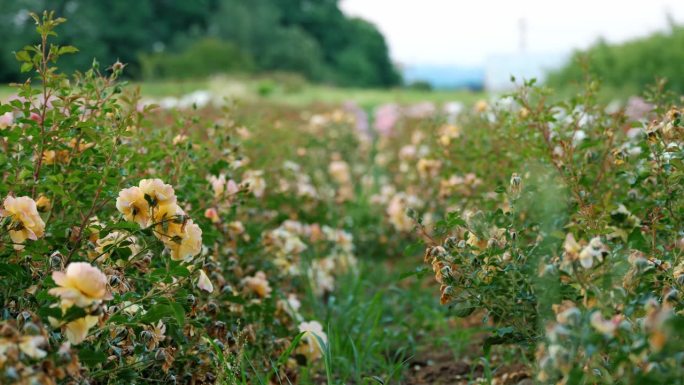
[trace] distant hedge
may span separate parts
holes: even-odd
[[[561,87],[580,82],[584,79],[587,72],[597,77],[606,86],[616,89],[628,90],[643,89],[647,86],[655,83],[656,78],[666,78],[669,90],[684,94],[684,72],[681,67],[684,62],[684,27],[672,24],[670,29],[664,33],[656,33],[643,38],[636,39],[620,44],[609,44],[604,41],[600,41],[587,50],[576,52],[566,66],[561,69],[550,74],[547,79],[547,83],[553,87]]]

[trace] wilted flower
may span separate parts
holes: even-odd
[[[65,272],[53,271],[52,278],[59,287],[54,288],[49,290],[49,294],[62,298],[62,304],[75,305],[80,307],[84,307],[112,298],[107,289],[107,277],[97,268],[85,262],[74,262],[69,264]]]
[[[603,257],[607,254],[608,250],[606,246],[602,243],[600,237],[595,237],[590,241],[588,245],[583,248],[579,255],[579,260],[582,266],[586,269],[592,268],[594,259],[600,260],[599,262],[603,261]]]
[[[618,315],[609,320],[604,319],[599,311],[596,311],[592,313],[590,320],[591,325],[599,332],[603,334],[607,337],[613,337],[617,330],[618,325],[620,324],[621,319]]]
[[[266,277],[265,273],[263,271],[259,271],[253,276],[244,278],[242,282],[244,286],[250,290],[258,295],[259,297],[264,298],[269,297],[272,290]]]
[[[132,257],[140,252],[140,248],[136,243],[136,238],[124,232],[118,231],[113,231],[102,238],[97,240],[93,251],[88,253],[88,257],[92,260],[96,259],[101,260],[105,260],[109,258],[113,250],[118,247],[127,247],[131,252]]]
[[[47,342],[46,338],[42,336],[21,336],[19,343],[19,347],[22,352],[30,357],[35,359],[39,359],[43,358],[47,355],[46,351],[39,348]]]
[[[521,181],[522,183],[521,178],[517,173],[513,173],[510,180],[510,190],[511,194],[516,195],[520,194],[521,188],[522,190]]]
[[[23,249],[23,244],[26,239],[36,240],[44,235],[45,224],[38,212],[36,202],[32,199],[28,197],[16,197],[7,196],[3,203],[3,208],[0,212],[0,217],[9,217],[10,221],[8,229],[11,240],[15,243],[14,248],[18,250]]]
[[[436,177],[438,173],[441,166],[441,162],[437,160],[421,158],[417,163],[417,168],[419,175],[423,178],[432,178]]]

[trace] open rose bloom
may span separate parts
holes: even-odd
[[[8,217],[12,220],[9,225],[9,234],[15,249],[20,250],[24,248],[23,244],[27,239],[36,240],[44,235],[45,226],[44,222],[38,213],[36,202],[32,199],[28,197],[14,197],[8,196],[3,203],[3,208],[0,212],[0,217]]]
[[[121,191],[116,201],[116,206],[119,212],[121,212],[127,221],[133,221],[137,223],[142,227],[147,227],[149,224],[150,215],[149,214],[149,203],[145,200],[143,191],[138,187],[131,187]]]
[[[72,306],[87,307],[112,298],[107,288],[107,278],[99,269],[84,262],[70,263],[65,272],[53,272],[52,277],[58,287],[49,290],[49,294],[59,297],[61,301],[59,306],[64,314]],[[69,322],[65,326],[67,339],[73,344],[79,344],[86,338],[90,329],[97,324],[99,317],[92,315],[88,315]],[[51,323],[55,328],[61,325],[55,319],[50,318]]]
[[[153,226],[155,236],[170,250],[172,260],[187,261],[201,252],[202,248],[202,231],[200,227],[187,217],[184,211],[178,206],[176,196],[173,187],[158,179],[144,179],[139,182],[139,186],[131,187],[120,191],[117,201],[117,208],[123,215],[126,220],[136,222],[143,228]]]
[[[75,262],[68,265],[66,272],[53,272],[52,277],[55,282],[59,287],[54,288],[49,291],[50,294],[61,298],[63,304],[69,304],[81,307],[86,307],[104,300],[111,299],[111,295],[107,289],[107,278],[99,269],[84,262]]]

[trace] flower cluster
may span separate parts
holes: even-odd
[[[202,248],[202,231],[198,225],[193,222],[178,205],[173,187],[158,179],[142,179],[138,186],[131,187],[121,191],[116,201],[116,207],[126,220],[135,222],[143,228],[152,228],[154,234],[167,247],[173,260],[182,261],[188,261],[201,252]]]

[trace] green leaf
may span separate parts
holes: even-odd
[[[301,332],[294,338],[290,345],[279,357],[276,364],[276,367],[279,367],[284,364],[291,355],[292,352],[296,347],[303,336],[305,332]]]
[[[78,351],[79,360],[87,366],[92,367],[97,365],[106,361],[106,355],[102,352],[98,351],[88,348],[83,348]]]
[[[77,319],[85,317],[87,314],[84,309],[81,308],[77,306],[72,306],[68,308],[66,312],[61,318],[63,322],[70,322]]]
[[[26,62],[30,62],[31,60],[31,58],[29,54],[26,50],[22,50],[20,51],[15,53],[15,56],[18,61]]]
[[[33,64],[29,62],[25,63],[23,63],[20,68],[20,70],[23,74],[24,73],[31,71],[33,68]]]
[[[175,319],[179,326],[182,327],[184,326],[185,316],[185,309],[178,303],[172,302],[171,305],[172,309],[174,313]]]
[[[643,236],[639,228],[635,228],[628,236],[628,241],[629,247],[642,251],[648,251],[648,244],[646,240]]]
[[[451,314],[459,318],[463,318],[468,316],[472,314],[477,308],[468,302],[459,302],[452,306],[450,306]]]
[[[409,277],[415,276],[419,278],[427,274],[430,269],[428,267],[423,266],[419,267],[418,267],[414,270],[402,273],[399,277],[398,280],[403,280]]]
[[[140,322],[148,324],[153,324],[163,319],[174,320],[181,328],[184,324],[185,310],[179,303],[172,302],[165,298],[161,298],[158,303],[154,305],[140,318]]]
[[[61,55],[66,54],[75,53],[79,51],[76,47],[72,46],[68,45],[70,46],[63,46],[59,47],[58,54]]]
[[[27,274],[21,266],[13,264],[0,263],[0,276],[10,277],[16,280],[21,280],[27,278]]]

